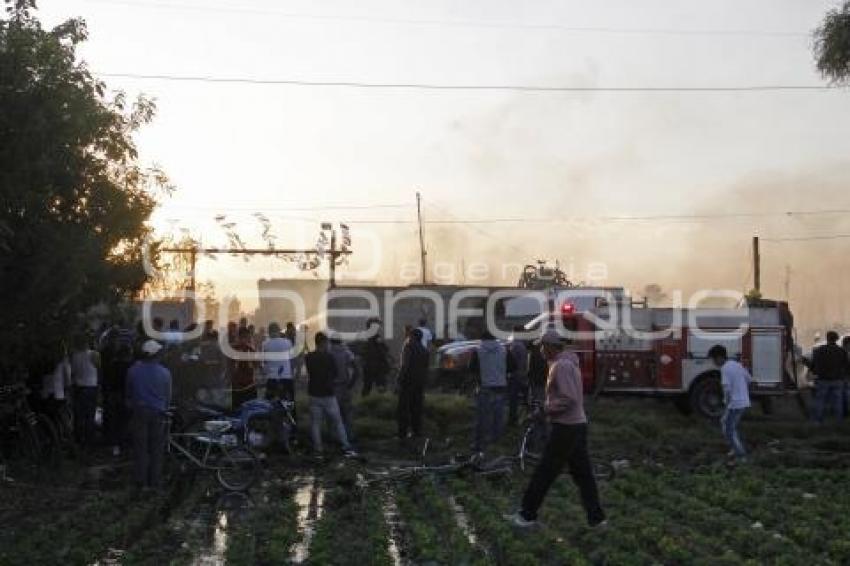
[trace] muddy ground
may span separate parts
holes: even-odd
[[[260,482],[246,494],[224,493],[213,478],[202,473],[183,475],[160,494],[134,499],[127,488],[129,463],[102,453],[85,462],[67,459],[55,469],[32,470],[13,463],[0,486],[0,565],[64,564],[338,564],[342,565],[455,564],[850,564],[850,426],[833,424],[820,427],[804,422],[794,403],[780,403],[772,416],[753,409],[743,425],[743,433],[754,454],[748,466],[727,466],[724,445],[715,423],[678,414],[671,403],[649,399],[603,399],[590,406],[591,449],[596,460],[614,464],[617,473],[599,486],[611,521],[607,529],[593,531],[585,526],[576,493],[566,475],[556,483],[542,510],[540,528],[517,533],[501,517],[515,508],[530,471],[483,475],[471,473],[429,475],[408,481],[367,484],[372,472],[418,462],[423,441],[401,446],[394,438],[394,398],[374,395],[358,405],[357,433],[362,459],[348,460],[338,456],[317,464],[304,446],[295,456],[268,454]],[[428,448],[426,462],[441,463],[468,452],[472,418],[471,400],[453,395],[429,395],[426,402]],[[520,431],[512,428],[492,455],[513,453]]]

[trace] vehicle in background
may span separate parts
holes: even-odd
[[[549,310],[529,321],[525,327],[539,336],[547,329],[560,327],[585,332],[572,345],[579,358],[586,392],[593,395],[609,394],[669,397],[685,412],[695,412],[714,419],[722,413],[722,391],[719,372],[706,354],[713,344],[724,344],[731,358],[740,361],[753,375],[751,391],[767,412],[774,396],[798,390],[803,383],[799,378],[798,361],[793,342],[793,319],[786,303],[766,300],[751,301],[745,308],[648,308],[645,303],[635,303],[622,291],[595,298],[592,305],[585,298],[594,293],[579,289],[554,290]],[[468,389],[468,362],[479,342],[468,341],[449,345],[438,350],[437,365],[443,380],[454,379],[462,390]]]

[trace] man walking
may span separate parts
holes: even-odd
[[[708,352],[708,357],[720,368],[725,410],[721,418],[721,427],[723,434],[730,446],[730,457],[734,456],[738,461],[742,462],[746,460],[746,451],[738,431],[740,421],[746,409],[750,407],[749,386],[752,378],[749,372],[738,362],[734,360],[729,360],[726,348],[721,345],[713,345]]]
[[[424,400],[424,387],[427,380],[429,361],[429,352],[422,344],[422,336],[419,328],[412,330],[404,345],[402,352],[398,383],[399,391],[397,414],[399,440],[404,441],[410,432],[415,437],[419,437],[422,433],[422,415]]]
[[[133,439],[134,461],[134,479],[137,488],[160,488],[165,445],[167,421],[166,414],[171,401],[172,381],[171,372],[160,363],[159,356],[163,346],[154,340],[147,340],[142,347],[142,359],[136,362],[128,371],[127,378],[126,403],[131,412],[131,427]]]
[[[356,454],[350,445],[340,412],[338,403],[334,393],[334,384],[337,374],[336,362],[333,356],[329,353],[327,337],[322,332],[317,332],[315,338],[315,351],[307,353],[304,360],[308,376],[308,394],[310,398],[311,434],[314,452],[320,459],[323,455],[322,430],[325,418],[329,419],[331,428],[335,433],[340,444],[347,456],[355,456]]]
[[[545,413],[551,425],[551,432],[541,459],[534,472],[523,497],[521,511],[506,517],[515,526],[525,528],[536,525],[538,511],[551,485],[566,465],[580,492],[581,500],[589,526],[594,527],[606,524],[606,518],[601,506],[597,487],[588,450],[588,427],[583,405],[583,385],[577,356],[566,348],[557,332],[548,331],[540,341],[544,356],[550,363],[546,387]]]
[[[505,400],[507,389],[507,374],[515,370],[513,358],[506,349],[489,331],[484,330],[479,348],[474,351],[470,364],[471,371],[478,376],[479,388],[476,399],[476,421],[475,438],[473,448],[474,452],[483,452],[488,444],[497,442],[501,437],[504,426]]]
[[[848,372],[850,364],[847,353],[838,343],[838,334],[834,331],[829,331],[826,335],[827,344],[815,348],[812,355],[811,370],[817,377],[815,388],[815,410],[814,417],[817,422],[822,423],[825,417],[827,406],[831,406],[837,419],[843,419],[843,407],[844,379]]]

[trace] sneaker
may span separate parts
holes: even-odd
[[[604,529],[608,527],[609,523],[607,519],[603,519],[603,520],[595,522],[592,522],[589,524],[590,528],[595,529]]]
[[[113,445],[112,452],[113,457],[120,457],[121,453],[121,449],[120,446],[116,446],[118,445],[114,446]]]
[[[528,520],[523,517],[521,512],[515,512],[517,513],[503,515],[504,519],[511,523],[511,525],[515,527],[524,529],[533,527],[537,525],[537,520]]]
[[[356,458],[360,455],[353,449],[349,449],[344,451],[344,457],[349,458]]]

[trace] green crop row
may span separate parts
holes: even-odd
[[[400,486],[395,495],[396,502],[402,518],[409,543],[410,558],[416,563],[434,562],[438,564],[486,564],[482,550],[472,545],[455,520],[455,510],[451,508],[445,495],[439,492],[433,480],[424,479],[421,481]]]
[[[309,548],[309,563],[314,564],[341,566],[388,566],[393,564],[388,552],[389,540],[389,530],[384,518],[382,507],[382,498],[373,492],[365,492],[349,487],[338,487],[328,491],[325,498],[323,515],[317,525],[315,534]]]

